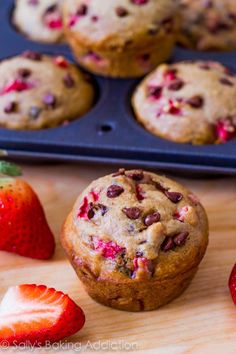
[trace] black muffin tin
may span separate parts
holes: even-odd
[[[26,158],[32,160],[41,160],[50,159],[70,161],[84,161],[125,165],[133,165],[143,167],[169,169],[169,170],[213,173],[236,174],[236,139],[221,145],[193,146],[186,144],[178,144],[161,139],[149,133],[136,122],[130,104],[130,98],[135,87],[140,80],[107,79],[102,77],[94,76],[98,91],[97,102],[89,113],[69,124],[55,128],[36,131],[19,131],[0,129],[0,148],[7,150],[10,157],[15,158]],[[14,4],[14,0],[2,0],[0,4],[0,60],[16,55],[28,49],[54,55],[61,54],[73,61],[73,57],[67,45],[46,45],[28,40],[14,29],[11,23],[11,14]],[[217,60],[227,65],[236,71],[236,52],[224,53],[208,53],[194,52],[176,47],[171,61],[176,61],[189,59],[194,60],[198,59]]]

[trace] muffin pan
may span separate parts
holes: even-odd
[[[66,125],[44,130],[34,131],[19,131],[0,129],[0,148],[8,151],[9,157],[26,158],[32,160],[42,160],[49,159],[69,161],[83,161],[140,166],[152,168],[161,168],[178,171],[185,171],[213,173],[236,174],[236,139],[224,144],[217,145],[195,146],[170,142],[156,137],[148,132],[136,122],[131,108],[130,99],[133,91],[139,80],[108,79],[94,76],[98,93],[97,103],[85,116]],[[28,49],[53,55],[62,54],[70,60],[74,60],[70,50],[66,45],[47,45],[30,41],[15,30],[11,23],[11,14],[14,4],[13,0],[1,2],[0,9],[1,30],[0,39],[0,56],[1,60],[18,54]],[[217,60],[230,67],[236,72],[236,52],[222,53],[205,53],[176,48],[171,61],[204,59],[209,60]]]

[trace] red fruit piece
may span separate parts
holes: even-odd
[[[0,178],[0,221],[1,225],[0,242],[0,250],[16,253],[23,256],[38,259],[46,259],[51,258],[54,252],[55,244],[53,235],[47,223],[43,209],[37,196],[31,187],[24,180],[9,178]]]
[[[161,98],[162,96],[162,87],[160,86],[150,86],[148,87],[147,88],[147,96],[149,97],[157,100]]]
[[[157,117],[159,117],[163,114],[180,115],[182,112],[180,105],[181,101],[173,100],[169,99],[167,104],[160,108],[158,112],[157,113]]]
[[[61,15],[57,7],[57,6],[51,11],[47,11],[44,17],[44,22],[47,27],[52,30],[57,30],[62,29],[63,25],[63,23]]]
[[[164,77],[165,81],[173,81],[177,79],[176,72],[176,70],[174,69],[169,69],[171,70],[167,70],[164,74]]]
[[[93,245],[95,250],[99,251],[104,258],[109,259],[115,259],[115,258],[119,252],[120,253],[125,249],[117,244],[115,242],[109,241],[108,242],[101,239],[99,239],[96,237],[94,237],[93,240]]]
[[[230,119],[223,119],[219,121],[218,122],[215,127],[216,135],[220,142],[224,143],[230,140],[236,136],[236,126],[234,126]]]
[[[150,1],[148,0],[131,0],[132,3],[136,5],[144,5],[148,3]]]
[[[81,308],[65,294],[52,288],[47,288],[45,285],[25,284],[9,288],[2,301],[0,307],[0,342],[6,341],[9,345],[30,344],[33,346],[41,346],[48,342],[53,343],[74,334],[82,328],[85,322],[85,317]]]
[[[99,198],[99,193],[98,193],[93,190],[92,189],[88,195],[89,196],[85,196],[77,214],[78,218],[83,218],[81,219],[89,220],[88,213],[91,208],[91,203],[97,202]]]
[[[235,305],[236,305],[236,264],[235,264],[232,270],[230,275],[228,284],[232,299]]]
[[[33,88],[33,86],[32,84],[27,82],[20,79],[15,79],[17,80],[13,80],[6,85],[1,91],[0,94],[3,95],[12,92],[19,92]]]
[[[70,28],[74,26],[77,22],[79,17],[75,14],[71,14],[73,15],[70,15],[68,23],[68,25]]]
[[[136,196],[138,201],[140,201],[144,200],[145,196],[144,198],[144,193],[140,185],[138,183],[135,187]]]
[[[176,219],[180,221],[183,222],[184,222],[189,209],[188,206],[185,206],[180,209],[176,210],[176,211],[173,216],[175,220]]]
[[[62,68],[68,68],[69,64],[67,60],[66,61],[65,57],[61,56],[56,56],[58,57],[55,57],[54,61],[56,65],[60,66]]]

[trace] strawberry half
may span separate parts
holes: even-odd
[[[228,284],[230,291],[232,299],[235,305],[236,305],[236,264],[235,264],[232,270],[230,275]]]
[[[81,308],[65,294],[52,288],[47,288],[45,285],[25,284],[9,288],[2,301],[0,307],[0,343],[5,340],[11,345],[16,345],[22,343],[38,346],[44,345],[48,342],[52,343],[74,334],[82,328],[85,322],[85,317]]]
[[[43,209],[37,196],[33,190],[24,180],[7,177],[0,178],[0,223],[1,227],[0,240],[0,250],[16,253],[23,256],[38,259],[48,259],[52,257],[55,247],[55,243],[53,235],[47,223]],[[0,162],[0,173],[2,172],[14,175],[18,174],[15,166],[7,163]]]

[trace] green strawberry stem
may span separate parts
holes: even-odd
[[[22,173],[21,168],[17,165],[16,164],[4,161],[0,161],[0,174],[1,174],[9,176],[20,176]]]

